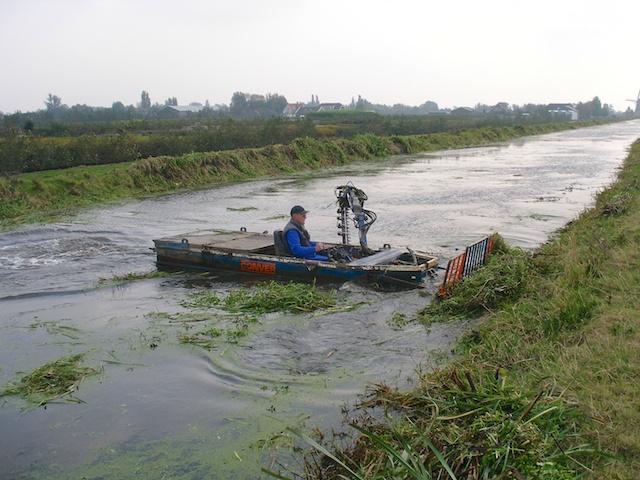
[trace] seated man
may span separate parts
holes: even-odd
[[[299,257],[311,260],[324,261],[328,261],[328,257],[323,255],[317,255],[326,247],[320,242],[311,242],[310,235],[304,226],[308,212],[302,207],[296,204],[290,211],[291,218],[283,230],[283,235],[290,251],[293,256]]]

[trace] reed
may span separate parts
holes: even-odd
[[[505,371],[476,370],[472,373],[460,365],[434,374],[410,392],[400,392],[385,385],[372,386],[354,413],[353,429],[358,433],[347,448],[337,447],[333,438],[314,439],[299,432],[293,432],[314,449],[307,460],[303,478],[328,479],[346,478],[361,479],[379,479],[398,478],[427,480],[438,479],[478,479],[517,478],[574,479],[576,467],[584,468],[584,458],[604,455],[587,444],[575,442],[576,431],[584,416],[570,400],[564,397],[565,392],[551,381],[532,391],[523,391],[513,384]],[[283,474],[264,469],[265,473],[281,478],[288,478]]]

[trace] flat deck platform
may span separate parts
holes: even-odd
[[[191,247],[233,251],[257,251],[274,245],[273,235],[250,232],[227,232],[203,231],[168,237],[161,239],[162,241],[178,243],[182,243],[186,240]]]

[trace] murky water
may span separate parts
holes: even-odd
[[[403,313],[407,319],[429,302],[429,296],[437,287],[437,277],[425,291],[380,293],[345,284],[340,290],[348,302],[363,302],[356,310],[316,315],[268,315],[251,324],[250,335],[233,344],[222,338],[211,351],[178,342],[181,335],[215,324],[227,329],[235,320],[221,312],[199,312],[195,318],[182,303],[191,292],[207,289],[222,294],[237,288],[250,288],[254,279],[187,274],[121,283],[100,283],[102,279],[155,270],[152,238],[210,227],[271,231],[284,225],[290,205],[300,203],[312,212],[306,224],[315,239],[338,241],[333,188],[350,181],[370,196],[365,206],[379,215],[368,236],[370,245],[408,246],[437,254],[443,265],[463,247],[496,230],[510,243],[530,249],[545,241],[549,234],[577,216],[601,188],[612,181],[629,145],[640,136],[640,120],[524,139],[498,146],[397,157],[385,161],[104,206],[51,225],[26,227],[0,234],[0,383],[12,382],[47,362],[76,353],[87,353],[85,364],[104,368],[102,375],[84,381],[76,397],[85,403],[62,403],[25,411],[20,399],[4,398],[0,410],[0,478],[256,478],[289,443],[286,426],[339,426],[342,406],[350,404],[368,383],[384,382],[401,386],[409,385],[416,369],[426,369],[441,360],[466,325],[436,325],[429,331],[414,322],[402,327],[392,321]]]

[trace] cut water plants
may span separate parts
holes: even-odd
[[[315,284],[304,284],[292,282],[284,284],[273,281],[257,285],[253,288],[233,291],[222,298],[206,290],[191,293],[181,306],[193,310],[206,311],[205,317],[198,315],[199,320],[195,323],[191,316],[174,317],[173,321],[183,321],[186,330],[178,335],[180,343],[198,346],[209,350],[225,339],[229,343],[236,343],[250,333],[250,325],[258,323],[257,316],[278,312],[293,313],[310,313],[320,310],[335,309],[337,294],[336,290],[322,290],[317,288]],[[198,325],[205,325],[199,330]],[[349,306],[344,308],[354,308]]]
[[[90,367],[80,365],[80,361],[84,358],[84,354],[77,354],[69,357],[64,357],[46,364],[38,368],[31,373],[21,378],[18,383],[8,385],[4,390],[0,391],[0,397],[9,396],[20,396],[36,406],[41,406],[66,397],[66,401],[79,403],[83,402],[73,395],[78,388],[78,384],[88,376],[97,375],[101,371]]]
[[[214,307],[224,309],[228,311],[239,311],[257,315],[278,312],[289,312],[293,313],[310,312],[322,309],[329,309],[335,307],[337,294],[335,290],[322,291],[313,284],[305,284],[292,282],[284,284],[273,281],[257,285],[252,289],[242,289],[230,292],[224,300],[206,291],[190,294],[190,300],[182,304],[194,308],[209,308]]]
[[[225,301],[226,307],[232,310],[237,310],[259,314],[271,313],[280,311],[285,312],[300,313],[332,308],[336,305],[336,290],[323,291],[317,288],[315,284],[304,284],[291,282],[286,284],[273,282],[258,285],[254,291],[242,290],[231,292]]]

